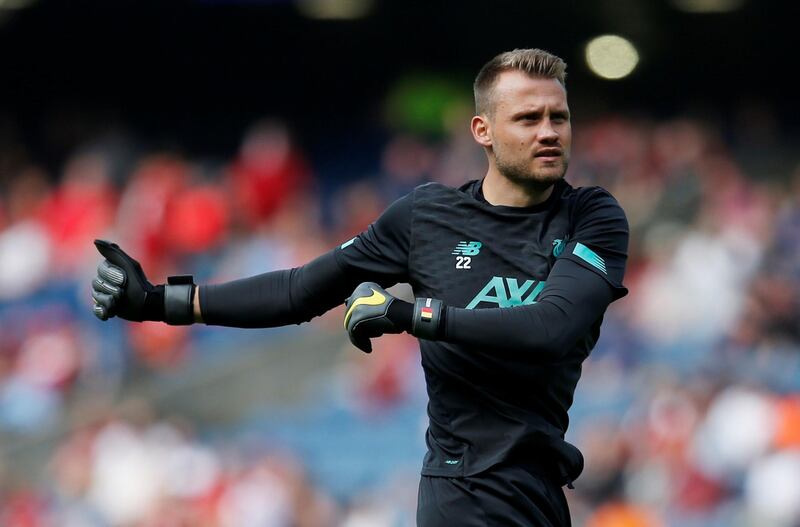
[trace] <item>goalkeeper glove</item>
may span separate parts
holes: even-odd
[[[95,240],[95,245],[105,260],[98,265],[97,275],[92,282],[93,314],[103,321],[115,316],[131,321],[163,321],[173,325],[186,325],[194,322],[193,300],[195,285],[190,275],[168,277],[167,284],[153,285],[146,277],[139,263],[122,250],[118,245],[102,240]]]
[[[428,298],[419,298],[412,304],[396,298],[374,282],[365,282],[356,287],[353,293],[346,301],[346,312],[344,320],[344,326],[352,343],[367,354],[372,351],[370,339],[388,333],[408,332],[420,338],[435,340],[440,336],[444,312],[442,301]]]

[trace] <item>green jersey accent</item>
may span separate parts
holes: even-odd
[[[593,251],[584,245],[578,242],[573,250],[573,254],[577,256],[602,272],[602,273],[607,274],[605,262],[602,258]]]

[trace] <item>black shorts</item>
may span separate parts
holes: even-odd
[[[544,475],[537,468],[520,464],[500,464],[474,476],[457,478],[422,476],[418,494],[417,523],[418,527],[569,527],[571,523],[568,507],[564,493],[556,479]]]

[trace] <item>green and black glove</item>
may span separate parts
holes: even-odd
[[[95,240],[95,245],[105,260],[98,265],[97,275],[92,282],[93,313],[102,321],[115,316],[131,321],[163,321],[173,325],[186,325],[194,322],[193,299],[195,287],[192,277],[188,275],[168,277],[167,284],[153,285],[146,277],[139,263],[122,250],[118,245],[104,240]]]
[[[372,351],[370,339],[388,333],[408,332],[420,338],[431,340],[436,340],[440,335],[440,329],[443,325],[443,305],[441,301],[428,298],[419,298],[412,304],[396,298],[374,282],[366,282],[359,285],[346,301],[346,312],[344,320],[344,326],[352,343],[367,354]]]

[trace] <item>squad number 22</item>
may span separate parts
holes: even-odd
[[[455,269],[471,269],[470,265],[471,263],[471,257],[465,256],[456,256],[456,260]]]

